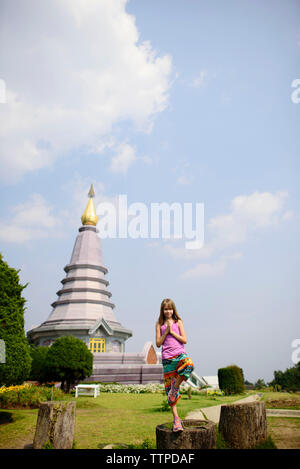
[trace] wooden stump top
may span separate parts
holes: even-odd
[[[184,430],[181,432],[173,432],[173,425],[171,422],[159,425],[156,428],[156,435],[157,449],[207,449],[216,447],[216,425],[214,422],[207,420],[200,420],[191,419],[187,420],[183,420],[182,425]]]

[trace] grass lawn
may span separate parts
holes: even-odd
[[[24,445],[32,443],[33,441],[37,419],[38,409],[12,410],[0,409],[0,449],[20,449],[24,448]]]
[[[165,396],[158,394],[101,393],[97,398],[83,396],[76,399],[76,407],[75,440],[77,449],[97,449],[109,444],[130,444],[137,445],[148,439],[155,443],[155,429],[157,425],[172,421],[171,411],[164,412],[160,411]],[[12,410],[0,409],[0,448],[24,448],[25,445],[33,442],[38,409],[22,410]],[[178,404],[179,417],[184,418],[190,411],[205,407],[233,402],[246,396],[237,395],[233,396],[217,396],[193,395],[191,400],[183,394]],[[70,396],[69,400],[75,400],[74,396]]]
[[[300,449],[300,418],[293,418],[267,417],[268,433],[272,438],[278,449]]]
[[[75,443],[77,449],[93,449],[102,448],[109,444],[139,445],[148,438],[155,446],[155,432],[156,426],[163,423],[172,422],[172,411],[161,411],[162,404],[166,399],[164,394],[148,394],[106,393],[102,392],[97,398],[81,396],[75,400],[74,395],[67,396],[67,399],[76,401]],[[8,448],[21,449],[26,445],[32,444],[37,420],[38,409],[0,409],[0,449]],[[300,448],[300,418],[267,417],[268,427],[268,432],[278,448]],[[182,395],[178,405],[178,413],[183,420],[189,412],[200,408],[229,403],[233,402],[247,396],[246,395],[226,396],[193,395],[190,401],[187,395]],[[277,408],[300,408],[300,394],[263,392],[261,397],[266,403],[267,408],[277,405]]]
[[[276,409],[274,408],[283,409],[289,409],[300,410],[300,394],[296,393],[280,392],[271,392],[265,391],[261,393],[261,400],[265,401],[266,407],[268,409]]]

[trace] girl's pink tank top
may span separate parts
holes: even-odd
[[[184,344],[179,341],[174,337],[170,334],[168,334],[165,339],[164,343],[162,345],[162,359],[165,359],[173,357],[185,352],[185,349]],[[177,322],[172,323],[172,330],[180,336],[180,332],[179,327]],[[165,332],[167,326],[162,324],[161,329],[161,334],[162,336]]]

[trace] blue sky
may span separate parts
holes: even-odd
[[[6,262],[21,270],[22,283],[30,282],[24,292],[27,302],[25,321],[26,330],[46,320],[64,275],[63,267],[69,262],[90,186],[94,184],[96,205],[103,201],[115,201],[119,194],[127,194],[128,204],[142,201],[148,208],[153,202],[205,203],[205,247],[198,251],[186,251],[183,240],[143,239],[102,239],[102,249],[117,319],[134,333],[127,343],[127,352],[140,352],[147,340],[155,341],[154,328],[161,300],[166,297],[173,298],[183,319],[188,339],[187,348],[200,375],[215,375],[220,367],[235,363],[243,368],[246,380],[254,381],[261,377],[270,382],[274,371],[293,366],[291,342],[300,336],[299,319],[299,138],[300,104],[291,100],[293,80],[300,79],[300,6],[298,1],[168,1],[83,0],[4,1],[0,5],[0,77],[6,88],[5,102],[0,103],[1,216],[0,249]]]

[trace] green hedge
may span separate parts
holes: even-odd
[[[244,393],[245,389],[243,371],[242,369],[235,365],[232,365],[225,368],[220,368],[218,372],[219,388],[227,395]]]

